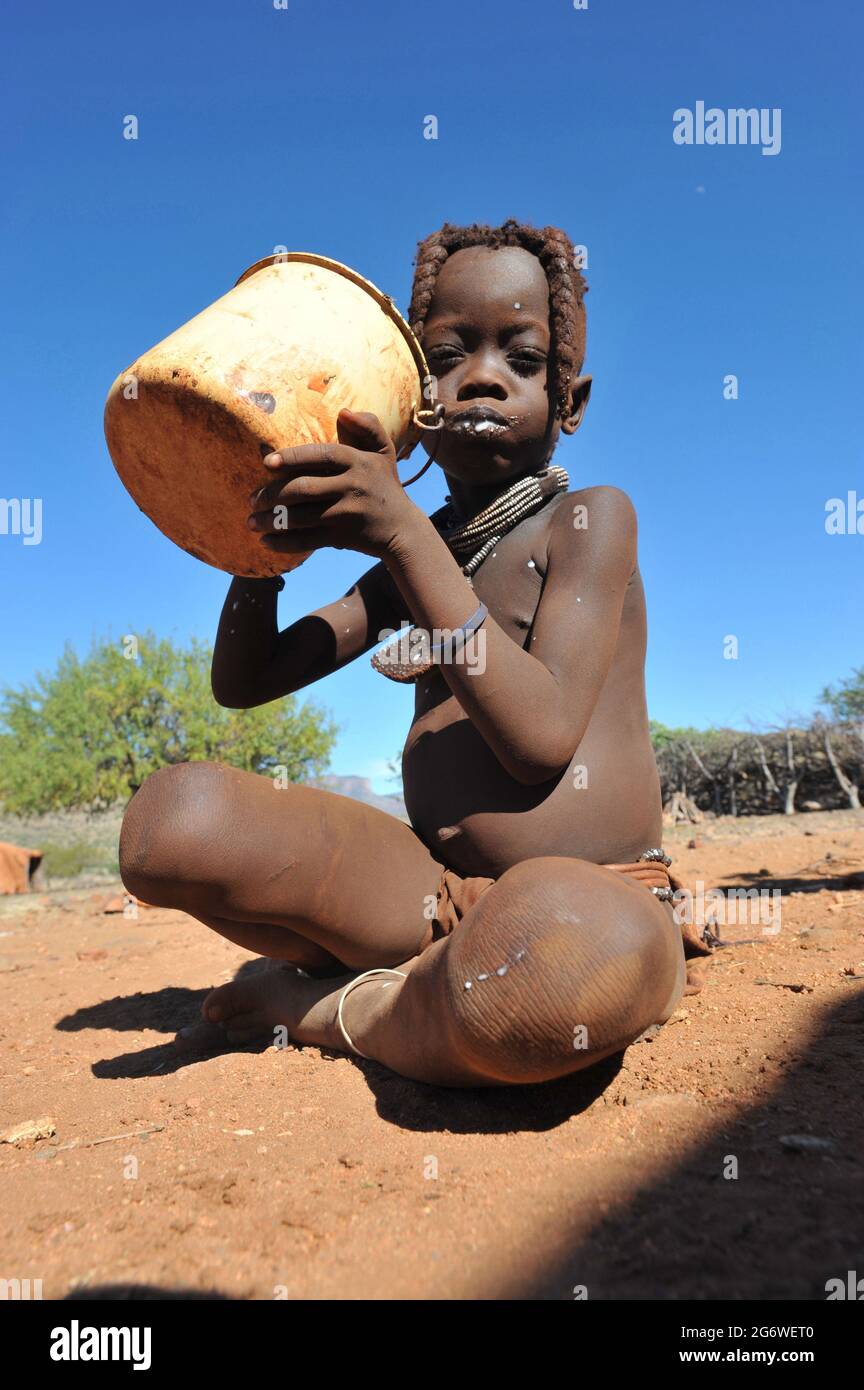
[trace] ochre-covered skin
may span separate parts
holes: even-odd
[[[400,451],[414,438],[412,411],[422,403],[423,355],[387,297],[340,263],[290,252],[254,266],[233,289],[135,361],[113,384],[105,408],[107,446],[121,479],[137,503],[165,535],[193,555],[228,573],[250,577],[276,574],[300,564],[305,555],[295,553],[288,562],[268,555],[246,525],[250,490],[265,481],[261,463],[262,451],[336,440],[336,416],[342,408],[374,410]]]
[[[369,651],[405,618],[427,630],[453,631],[485,601],[483,668],[442,664],[420,681],[402,765],[411,827],[357,802],[309,787],[276,788],[265,778],[206,763],[167,768],[151,777],[130,803],[120,845],[126,887],[148,902],[181,907],[233,942],[264,956],[337,978],[304,978],[287,969],[218,988],[204,1002],[205,1023],[183,1046],[245,1041],[281,1025],[298,1041],[346,1049],[337,1018],[341,991],[357,971],[398,966],[407,979],[372,977],[344,997],[343,1019],[359,1051],[412,1078],[445,1085],[498,1085],[548,1080],[585,1067],[622,1048],[674,1009],[686,983],[681,933],[669,909],[643,885],[603,865],[631,863],[660,840],[659,785],[649,739],[643,675],[646,628],[633,505],[614,487],[575,488],[515,527],[480,566],[472,589],[442,537],[398,482],[393,445],[372,413],[344,412],[332,447],[284,449],[263,461],[271,481],[250,500],[252,530],[283,566],[312,545],[355,549],[378,560],[345,595],[279,629],[273,588],[235,579],[227,595],[214,650],[213,691],[224,706],[252,706],[303,688]],[[458,249],[439,269],[422,341],[447,416],[434,454],[460,517],[473,518],[513,481],[537,472],[582,420],[591,378],[570,376],[570,411],[557,415],[548,390],[555,380],[547,279],[538,259],[522,247]],[[448,936],[436,940],[432,922],[443,870],[493,879]],[[292,525],[280,535],[273,526],[276,506],[287,506]],[[473,430],[484,411],[496,429]]]

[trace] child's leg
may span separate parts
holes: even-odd
[[[293,784],[278,790],[268,778],[213,764],[197,762],[164,769],[151,776],[132,799],[124,818],[120,847],[121,872],[126,888],[146,902],[183,909],[246,950],[309,968],[339,965],[358,971],[394,963],[418,953],[431,931],[431,920],[424,912],[437,887],[441,868],[408,825],[359,802],[324,791]]]
[[[669,1016],[684,991],[684,962],[681,936],[670,912],[644,888],[578,859],[542,858],[515,865],[483,894],[451,935],[402,967],[409,978],[372,977],[350,992],[344,1002],[343,1021],[357,1049],[406,1076],[431,1083],[460,1086],[526,1083],[561,1077],[622,1049],[653,1023]],[[335,1019],[340,990],[333,981],[310,981],[279,971],[260,980],[238,981],[215,990],[205,1002],[204,1016],[223,1025],[232,1041],[244,1041],[282,1024],[296,1040],[348,1050]]]

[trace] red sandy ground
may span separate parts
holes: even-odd
[[[27,1119],[51,1115],[57,1134],[21,1147],[0,1143],[0,1277],[42,1278],[45,1298],[204,1296],[238,1299],[570,1298],[583,1285],[589,1298],[824,1298],[826,1279],[864,1270],[861,1083],[864,1036],[864,814],[838,813],[757,822],[709,823],[670,838],[678,869],[709,884],[784,888],[780,936],[718,952],[701,994],[687,998],[673,1022],[591,1076],[506,1092],[449,1092],[407,1082],[372,1064],[307,1049],[256,1048],[180,1062],[169,1047],[174,1030],[195,1018],[206,989],[250,965],[249,957],[179,912],[142,911],[137,921],[101,914],[104,891],[5,901],[0,910],[2,1129]],[[825,1151],[799,1152],[780,1144],[781,1136],[804,1134],[832,1141]],[[158,1133],[93,1145],[93,1140],[159,1125]],[[737,1159],[738,1179],[723,1177],[729,1155]]]

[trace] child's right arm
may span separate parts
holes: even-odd
[[[235,578],[231,583],[221,615],[213,655],[211,680],[214,698],[220,705],[232,708],[250,708],[294,692],[331,673],[378,644],[385,629],[398,629],[408,612],[384,565],[380,562],[367,571],[343,597],[296,621],[280,633],[277,622],[277,587],[268,581]]]

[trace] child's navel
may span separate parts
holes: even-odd
[[[461,827],[457,826],[445,826],[438,829],[436,834],[439,841],[446,841],[462,833]]]

